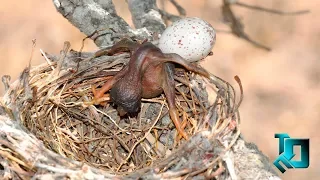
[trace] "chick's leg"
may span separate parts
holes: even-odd
[[[187,134],[182,127],[177,110],[176,111],[175,100],[175,93],[174,74],[174,68],[173,64],[169,63],[166,63],[165,62],[162,77],[163,75],[163,82],[162,87],[166,96],[169,108],[169,112],[171,119],[173,122],[179,134],[187,140],[188,140],[188,136]]]
[[[101,103],[106,99],[104,95],[104,93],[110,90],[114,84],[126,74],[128,70],[128,66],[126,66],[121,70],[113,77],[109,80],[98,90],[97,91],[93,85],[92,87],[92,91],[94,95],[93,104],[97,105]]]

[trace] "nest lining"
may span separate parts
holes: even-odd
[[[4,98],[4,104],[10,115],[18,117],[24,127],[42,141],[46,148],[65,157],[87,164],[93,168],[97,168],[110,174],[114,174],[120,177],[140,177],[151,173],[155,177],[164,177],[168,178],[182,176],[195,176],[206,171],[206,176],[210,177],[223,176],[227,175],[221,159],[221,154],[229,149],[239,135],[239,117],[233,88],[226,82],[212,75],[212,79],[208,80],[177,67],[175,76],[176,86],[176,106],[186,132],[192,137],[187,143],[178,136],[168,114],[168,110],[164,95],[151,99],[143,99],[140,113],[134,117],[126,116],[120,118],[112,103],[108,103],[104,106],[94,106],[89,103],[92,98],[91,86],[103,85],[108,79],[129,62],[129,54],[93,58],[93,53],[81,53],[64,48],[60,56],[46,55],[47,63],[25,70],[18,81],[11,85]],[[208,88],[216,96],[214,102],[208,102]],[[41,167],[29,167],[24,163],[26,172],[36,172]]]

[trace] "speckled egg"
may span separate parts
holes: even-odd
[[[207,22],[199,18],[195,17],[187,17],[189,18],[184,18],[174,22],[172,25],[168,26],[161,36],[159,40],[159,47],[163,53],[174,53],[178,54],[187,60],[191,62],[199,61],[207,56],[211,51],[215,43],[216,35],[215,31],[211,25]]]

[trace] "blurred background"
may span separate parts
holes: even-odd
[[[283,179],[320,179],[320,137],[318,129],[320,125],[320,25],[320,11],[316,8],[320,6],[320,1],[316,0],[305,1],[301,0],[244,0],[240,2],[286,11],[293,11],[307,9],[312,13],[298,16],[281,16],[264,12],[255,11],[236,6],[232,7],[234,11],[242,21],[245,26],[245,31],[255,40],[271,47],[272,51],[268,52],[257,48],[245,41],[225,32],[230,30],[229,26],[223,23],[221,11],[222,0],[204,0],[200,1],[188,0],[177,0],[187,10],[187,16],[195,16],[200,17],[209,22],[218,30],[216,44],[213,50],[213,55],[202,62],[203,67],[238,87],[233,78],[236,74],[241,78],[244,88],[245,98],[240,108],[242,132],[247,141],[254,142],[272,161],[278,156],[278,139],[274,139],[274,134],[284,132],[295,138],[310,138],[310,165],[308,169],[291,169],[280,175]],[[62,48],[64,41],[70,41],[73,49],[79,50],[83,39],[85,36],[58,13],[50,0],[45,1],[41,0],[11,1],[0,0],[0,76],[10,75],[14,81],[28,64],[32,47],[32,39],[36,39],[37,44],[31,64],[36,65],[46,62],[41,56],[39,49],[57,55]],[[119,15],[132,25],[131,18],[125,0],[114,0]],[[85,50],[90,52],[98,49],[91,41],[86,41]],[[165,9],[171,13],[178,14],[170,2],[165,2]],[[0,90],[0,95],[4,94],[4,88],[1,83]]]

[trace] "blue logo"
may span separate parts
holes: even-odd
[[[275,138],[279,138],[279,155],[278,157],[273,163],[283,174],[286,170],[281,166],[280,162],[282,162],[288,169],[295,168],[308,168],[309,166],[309,139],[302,139],[290,138],[289,134],[284,133],[280,133],[282,134],[275,134]],[[301,156],[300,160],[292,160],[295,155],[293,152],[294,146],[300,146],[300,152]]]

